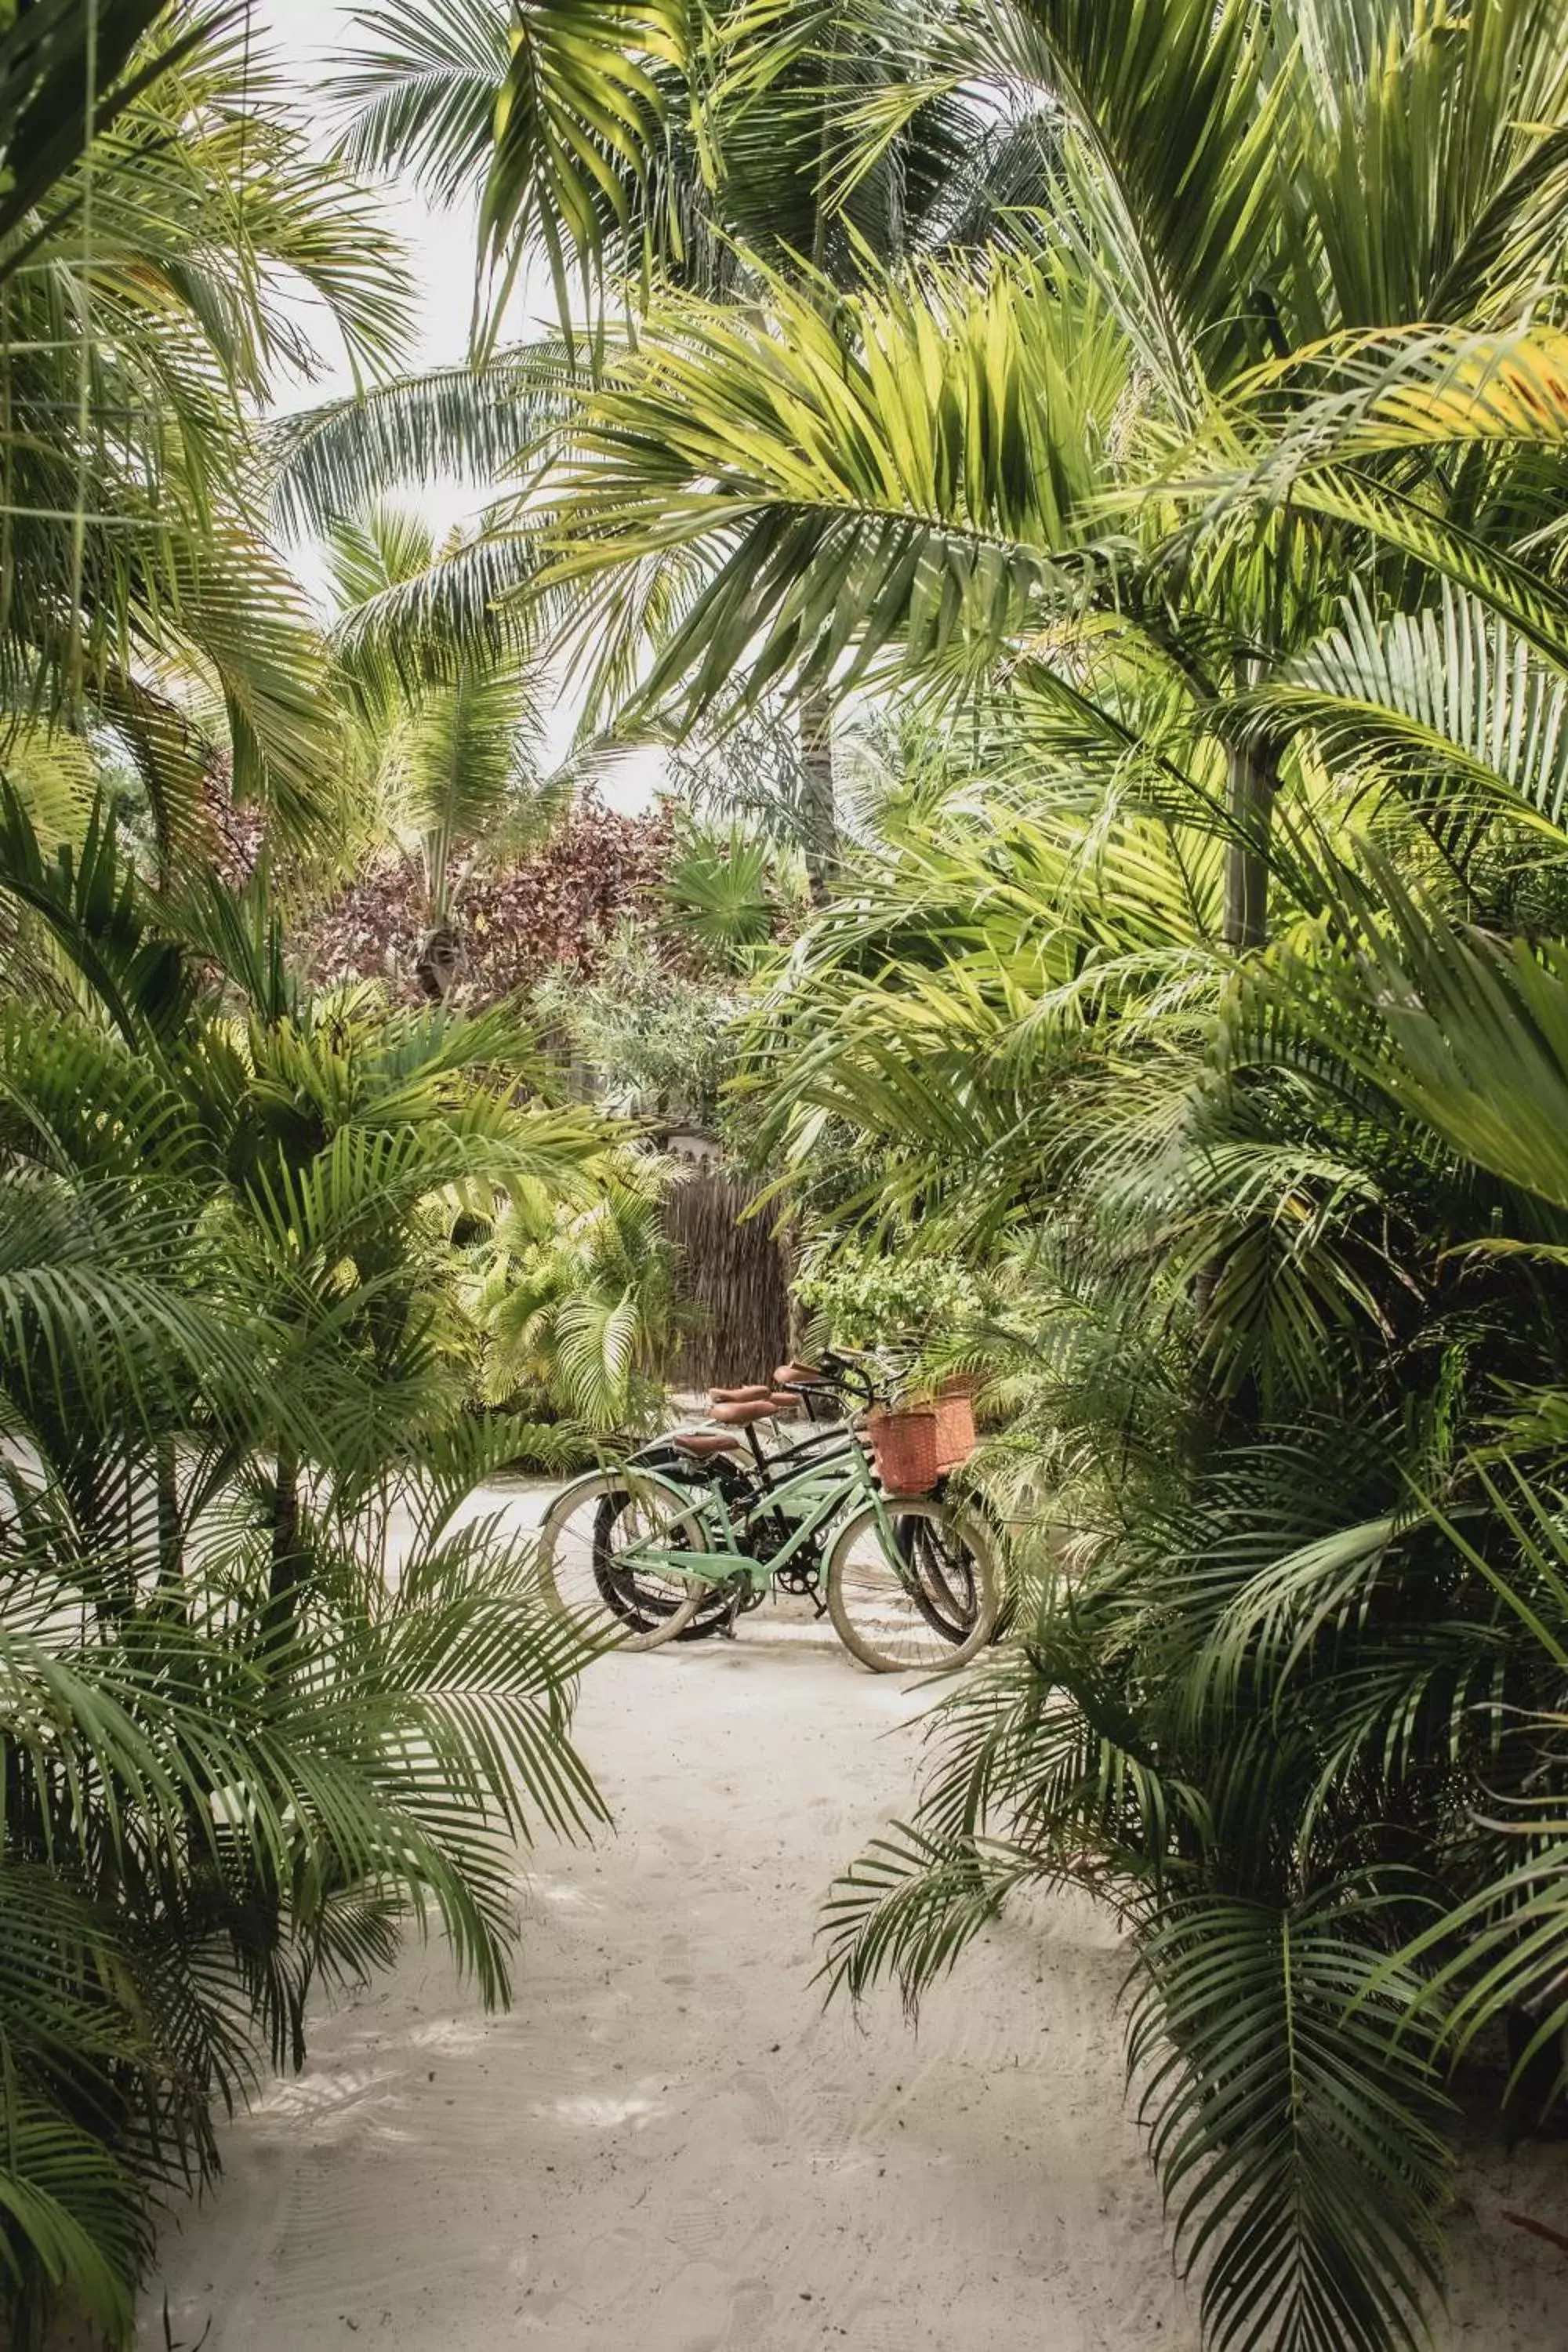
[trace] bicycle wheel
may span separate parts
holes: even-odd
[[[704,1547],[695,1516],[659,1483],[623,1471],[594,1474],[568,1487],[549,1509],[539,1531],[538,1561],[545,1587],[562,1612],[614,1637],[620,1648],[649,1651],[680,1636],[714,1596],[711,1585],[675,1575],[654,1555]]]
[[[950,1546],[941,1527],[921,1515],[897,1514],[892,1523],[899,1557],[914,1572],[911,1598],[931,1624],[954,1645],[963,1641],[973,1623],[978,1606],[975,1565],[973,1554],[963,1546]]]
[[[632,1475],[641,1469],[653,1470],[676,1488],[690,1491],[693,1510],[700,1525],[703,1498],[713,1494],[722,1509],[727,1496],[733,1497],[734,1475],[728,1462],[696,1461],[672,1449],[668,1457],[663,1459],[664,1449],[650,1448],[626,1464],[625,1475]],[[734,1595],[732,1586],[709,1583],[695,1615],[672,1638],[682,1643],[699,1642],[728,1630],[734,1615]],[[727,1486],[723,1483],[728,1475],[732,1483]]]
[[[607,1572],[608,1556],[618,1548],[623,1554],[628,1545],[658,1540],[637,1517],[646,1517],[645,1507],[623,1486],[618,1495],[606,1497],[600,1505],[596,1527],[600,1573]],[[679,1643],[700,1641],[719,1633],[731,1623],[734,1612],[733,1586],[703,1580],[697,1585],[697,1607],[689,1612],[682,1612],[679,1624],[665,1638]],[[673,1520],[663,1539],[664,1549],[678,1542],[681,1549],[692,1549],[704,1543],[700,1515],[702,1489],[700,1483],[692,1488],[692,1515]],[[671,1577],[649,1578],[646,1571],[637,1579],[637,1612],[656,1620],[666,1611]],[[679,1513],[679,1505],[666,1494],[663,1502],[671,1514]],[[676,1475],[672,1482],[679,1487],[688,1483]],[[620,1575],[627,1573],[623,1559]],[[687,1580],[680,1580],[683,1595]]]
[[[996,1619],[999,1589],[994,1557],[984,1524],[973,1512],[935,1498],[900,1497],[883,1506],[896,1557],[891,1557],[878,1512],[868,1505],[849,1520],[834,1542],[826,1570],[826,1598],[835,1630],[850,1653],[875,1672],[938,1672],[962,1666],[990,1640]]]

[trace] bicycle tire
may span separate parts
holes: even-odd
[[[731,1623],[734,1611],[734,1596],[731,1587],[703,1583],[699,1588],[697,1608],[689,1617],[683,1616],[676,1631],[668,1638],[679,1644],[709,1639],[721,1633]],[[599,1510],[601,1524],[606,1512],[618,1511],[626,1498],[624,1494],[606,1497]]]
[[[972,1622],[960,1633],[942,1621],[930,1594],[921,1594],[921,1572],[911,1564],[901,1572],[888,1559],[879,1512],[868,1504],[853,1516],[837,1534],[829,1555],[826,1580],[827,1605],[836,1633],[852,1655],[873,1672],[951,1672],[968,1663],[992,1639],[1000,1603],[1000,1586],[994,1558],[984,1520],[965,1507],[929,1496],[890,1497],[881,1507],[887,1519],[906,1529],[913,1521],[956,1540],[967,1560],[975,1592]]]
[[[955,1491],[953,1482],[944,1475],[932,1493],[953,1507],[977,1514],[986,1534],[997,1576],[998,1609],[991,1637],[993,1644],[1001,1640],[1017,1621],[1018,1591],[1010,1555],[1012,1530],[984,1487],[964,1484]]]
[[[930,1522],[924,1517],[897,1513],[893,1518],[895,1538],[912,1574],[910,1595],[922,1617],[947,1640],[955,1644],[963,1640],[973,1621],[976,1604],[973,1563],[967,1552],[958,1563],[948,1558]]]
[[[733,1483],[742,1475],[727,1459],[703,1460],[688,1456],[668,1441],[658,1441],[625,1464],[622,1475],[634,1475],[640,1470],[651,1470],[677,1487],[689,1488],[698,1502],[706,1494],[714,1494],[721,1505],[733,1498]],[[704,1640],[722,1633],[731,1622],[734,1612],[733,1592],[721,1586],[708,1586],[695,1615],[673,1638],[683,1643]]]
[[[600,1517],[607,1505],[613,1519],[641,1502],[692,1550],[703,1548],[696,1521],[658,1482],[622,1471],[591,1474],[569,1486],[546,1512],[538,1538],[537,1560],[543,1590],[559,1612],[612,1635],[616,1648],[641,1654],[677,1639],[694,1623],[713,1589],[694,1580],[661,1597],[646,1576],[639,1586],[635,1570],[617,1580],[613,1551],[606,1559],[602,1552]]]

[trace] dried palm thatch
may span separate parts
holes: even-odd
[[[680,1255],[679,1284],[692,1318],[669,1373],[677,1389],[697,1390],[766,1377],[789,1353],[788,1259],[766,1210],[742,1223],[745,1210],[761,1196],[762,1184],[716,1169],[700,1169],[671,1188],[663,1207],[665,1233]]]

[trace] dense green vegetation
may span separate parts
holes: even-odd
[[[496,1465],[552,1450],[555,1433],[469,1412],[475,1338],[458,1299],[458,1211],[533,1191],[587,1213],[611,1181],[605,1135],[582,1113],[542,1107],[535,1049],[511,1014],[396,1010],[366,987],[314,994],[295,977],[263,882],[238,895],[208,872],[207,792],[214,759],[297,859],[331,837],[345,778],[323,639],[268,538],[256,493],[254,404],[300,353],[294,294],[303,278],[367,361],[395,347],[406,289],[370,201],[309,154],[238,10],[174,17],[107,0],[96,11],[44,4],[0,26],[0,402],[4,786],[0,788],[0,1689],[5,1843],[0,1853],[0,2326],[21,2347],[61,2303],[125,2339],[159,2191],[213,2170],[215,2112],[243,2098],[258,2065],[299,2063],[311,1989],[385,1962],[405,1922],[438,1924],[487,2000],[508,1995],[518,1840],[584,1832],[603,1808],[566,1735],[582,1643],[540,1604],[517,1543],[468,1498]]]
[[[589,1821],[596,1800],[563,1735],[574,1657],[495,1529],[452,1517],[487,1468],[645,1409],[679,1312],[650,1163],[563,1096],[515,1010],[479,1011],[462,971],[471,877],[550,837],[574,781],[547,772],[534,718],[567,664],[584,704],[576,769],[654,740],[688,803],[649,917],[538,992],[531,1017],[644,1111],[729,1123],[810,1242],[803,1304],[858,1339],[902,1323],[991,1387],[991,1475],[1020,1529],[1012,1631],[940,1711],[917,1808],[838,1880],[826,1926],[828,1975],[853,1994],[890,1975],[915,2000],[1017,1889],[1078,1880],[1120,1909],[1131,1933],[1131,2073],[1213,2345],[1375,2352],[1421,2341],[1462,2146],[1458,2089],[1531,2129],[1560,2094],[1568,2002],[1568,1367],[1562,1340],[1568,1245],[1568,36],[1558,0],[619,0],[369,9],[335,95],[339,157],[317,161],[236,16],[43,0],[2,34],[0,689],[9,716],[0,860],[0,1360],[5,1813],[0,2257],[24,2327],[57,2285],[122,2331],[157,2178],[211,2161],[210,2114],[258,2048],[291,2054],[312,1979],[377,1960],[409,1906],[438,1915],[489,1993],[504,1990],[510,1840]],[[407,290],[355,173],[396,169],[479,204],[481,326],[473,366],[398,377]],[[395,990],[305,987],[287,932],[350,856],[405,873],[418,949]],[[304,277],[367,371],[361,396],[257,424],[300,335],[281,287]],[[268,844],[245,893],[202,871],[215,755]],[[484,521],[441,546],[397,498],[453,470],[492,484]],[[339,609],[318,626],[277,555],[283,527],[329,538]],[[531,269],[550,325],[519,343],[508,299]],[[400,1578],[383,1575],[393,1506],[416,1524]]]
[[[314,1003],[289,982],[276,925],[215,891],[150,904],[95,824],[76,855],[46,861],[15,799],[0,851],[7,882],[51,932],[53,995],[9,1002],[0,1021],[0,1116],[7,1191],[0,1286],[4,1306],[5,1849],[5,2256],[16,2328],[36,2326],[47,2284],[64,2284],[112,2334],[128,2326],[153,2183],[202,2175],[214,2161],[210,2108],[242,2095],[259,2052],[298,2062],[311,1986],[385,1960],[403,1916],[433,1915],[491,2000],[508,1986],[513,1839],[585,1827],[601,1808],[564,1735],[580,1645],[539,1603],[500,1521],[462,1508],[484,1475],[542,1436],[466,1415],[441,1202],[456,1188],[588,1183],[595,1141],[573,1118],[517,1109],[503,1078],[518,1051],[510,1024],[387,1013],[362,995]]]
[[[889,1969],[915,1994],[1019,1882],[1078,1875],[1121,1906],[1137,1937],[1133,2072],[1214,2342],[1332,2347],[1409,2342],[1439,2267],[1454,2141],[1447,2070],[1468,2053],[1521,2107],[1555,2075],[1563,2012],[1561,1444],[1563,695],[1568,641],[1559,579],[1567,50],[1552,7],[1025,0],[1006,10],[874,5],[724,11],[682,79],[674,12],[637,11],[643,66],[575,249],[613,311],[612,228],[656,248],[693,119],[711,140],[710,217],[736,225],[756,124],[846,231],[907,138],[945,105],[990,109],[989,155],[1022,141],[1031,167],[976,238],[855,242],[847,275],[817,236],[738,248],[722,284],[683,266],[641,276],[633,346],[605,323],[598,376],[536,451],[532,594],[634,672],[621,722],[685,732],[779,712],[898,695],[924,714],[908,794],[776,984],[759,1035],[752,1105],[817,1216],[984,1274],[997,1304],[972,1338],[1019,1411],[1006,1450],[1051,1538],[1020,1637],[945,1710],[921,1811],[841,1883],[831,1915],[831,1965],[856,1990]],[[489,220],[532,222],[521,147],[486,156]],[[539,387],[558,356],[499,362]]]

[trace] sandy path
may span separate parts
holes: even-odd
[[[308,2073],[274,2089],[225,2137],[226,2175],[216,2197],[168,2231],[142,2340],[161,2348],[166,2289],[175,2345],[217,2352],[321,2352],[366,2342],[384,2352],[486,2352],[536,2340],[556,2352],[922,2352],[1039,2347],[1042,2352],[1196,2352],[1190,2307],[1173,2281],[1139,2138],[1121,2113],[1115,1940],[1087,1906],[1057,1905],[1042,1922],[1005,1924],[926,2009],[915,2037],[885,2000],[861,2028],[838,2009],[825,2016],[812,1979],[814,1912],[831,1871],[908,1798],[913,1743],[907,1695],[858,1671],[816,1629],[766,1611],[730,1643],[606,1662],[588,1678],[578,1728],[621,1825],[596,1851],[539,1854],[523,1896],[527,1924],[513,2012],[484,2018],[433,1946],[317,2025]],[[1559,2352],[1568,2332],[1568,2263],[1498,2221],[1500,2204],[1563,2219],[1535,2156],[1490,2177],[1464,2231],[1463,2284],[1441,2347]]]

